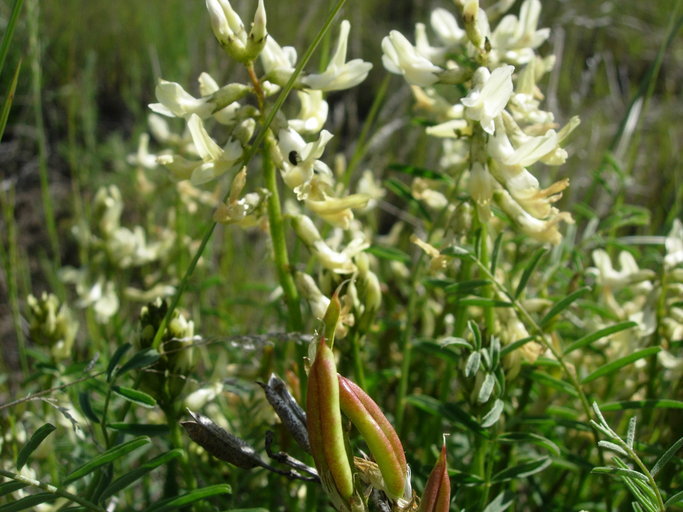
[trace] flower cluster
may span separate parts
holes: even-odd
[[[481,221],[489,218],[491,203],[499,207],[521,231],[541,242],[560,243],[559,222],[572,222],[571,216],[553,206],[570,182],[565,178],[543,189],[529,169],[533,164],[562,165],[568,156],[562,145],[578,123],[578,118],[573,118],[559,131],[552,113],[539,108],[543,96],[536,82],[553,67],[554,57],[541,58],[535,51],[548,38],[549,30],[537,28],[541,4],[540,0],[525,0],[518,16],[507,14],[491,29],[491,23],[499,17],[501,5],[507,9],[512,2],[500,2],[487,11],[479,7],[477,0],[458,2],[465,28],[460,27],[454,15],[441,7],[433,11],[430,22],[439,45],[433,46],[428,38],[425,24],[417,23],[414,46],[401,32],[393,31],[382,41],[384,67],[390,72],[403,75],[412,88],[418,112],[428,118],[432,124],[425,130],[429,135],[443,139],[443,164],[449,172],[467,171],[469,195],[478,208]]]
[[[362,251],[369,246],[369,235],[354,217],[354,211],[368,211],[380,196],[372,180],[365,177],[359,184],[359,192],[353,193],[337,179],[345,172],[344,166],[336,166],[334,171],[324,160],[325,149],[334,135],[325,129],[329,108],[324,94],[354,87],[365,79],[372,65],[360,59],[347,60],[347,45],[351,27],[348,21],[342,21],[333,54],[323,72],[295,74],[298,53],[293,47],[280,45],[267,30],[267,16],[263,1],[259,2],[249,32],[228,0],[206,0],[213,33],[228,55],[245,66],[250,79],[248,83],[230,83],[221,86],[207,72],[199,76],[199,96],[193,96],[179,84],[161,80],[156,89],[157,103],[151,104],[150,128],[154,139],[166,147],[155,154],[149,152],[149,136],[142,137],[138,154],[131,156],[131,161],[144,168],[166,167],[175,179],[198,187],[227,174],[232,181],[226,200],[218,204],[214,217],[216,222],[266,229],[269,222],[268,203],[275,192],[271,185],[259,186],[258,157],[250,163],[256,133],[266,129],[263,165],[273,164],[296,201],[285,201],[296,234],[320,265],[321,279],[318,283],[310,276],[300,273],[296,280],[300,292],[309,303],[315,315],[326,308],[331,294],[341,279],[356,278],[365,296],[349,295],[344,299],[347,304],[346,326],[353,325],[355,317],[376,310],[380,295],[379,282]],[[292,79],[299,106],[290,118],[280,110],[269,127],[262,128],[270,101]],[[164,118],[181,118],[186,128],[182,134],[172,134]],[[323,238],[315,217],[333,228],[328,238]],[[345,327],[340,327],[339,335],[345,334]],[[356,290],[355,283],[349,290]]]

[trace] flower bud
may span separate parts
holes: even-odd
[[[340,389],[333,352],[322,337],[318,344],[315,359],[309,371],[307,394],[307,423],[310,447],[323,487],[337,510],[349,510],[354,492],[353,477],[344,439],[340,406]]]
[[[246,52],[250,59],[251,60],[256,59],[263,49],[265,45],[267,34],[266,24],[267,20],[266,13],[264,6],[263,0],[259,0],[250,32],[247,39],[246,48]]]
[[[450,482],[447,470],[446,451],[446,447],[444,442],[439,457],[428,479],[418,511],[419,512],[448,512],[450,508]]]
[[[360,432],[379,468],[384,482],[384,491],[390,499],[397,500],[410,495],[410,483],[407,478],[408,470],[403,447],[395,431],[376,403],[358,386],[347,378],[338,375],[341,410],[351,421]]]

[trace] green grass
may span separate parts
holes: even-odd
[[[367,168],[392,191],[382,209],[358,218],[378,237],[405,220],[404,230],[391,241],[373,241],[372,268],[382,285],[383,308],[336,341],[340,373],[360,382],[396,426],[413,472],[413,488],[421,494],[446,432],[454,510],[505,510],[496,501],[510,503],[510,510],[632,510],[631,501],[662,504],[680,490],[683,474],[680,452],[665,452],[681,438],[681,340],[670,333],[680,311],[680,276],[663,266],[664,238],[683,213],[681,54],[682,2],[628,2],[544,2],[541,24],[554,32],[540,54],[558,53],[556,68],[540,86],[559,124],[578,114],[583,122],[566,145],[570,158],[564,166],[533,168],[543,185],[568,176],[572,181],[559,206],[572,212],[577,224],[564,227],[564,242],[543,253],[525,236],[476,221],[467,224],[464,212],[436,212],[412,196],[410,181],[420,169],[439,170],[440,144],[424,135],[404,81],[382,69],[380,39],[396,27],[412,40],[414,22],[425,22],[436,3],[386,2],[347,3],[340,14],[353,22],[348,52],[375,65],[363,87],[330,94],[329,128],[335,135],[324,156],[331,167],[335,151],[352,163],[341,182],[353,188]],[[343,279],[323,270],[278,211],[293,197],[261,156],[259,140],[253,145],[250,187],[280,188],[281,197],[271,196],[269,228],[212,227],[213,206],[180,191],[164,172],[136,170],[125,161],[148,130],[147,117],[158,78],[172,80],[198,95],[197,76],[207,70],[221,83],[249,81],[245,70],[228,59],[215,42],[203,2],[161,0],[106,2],[25,0],[0,73],[0,92],[16,89],[0,146],[0,269],[0,331],[3,351],[0,355],[0,459],[2,496],[10,481],[30,484],[28,488],[69,498],[89,510],[101,510],[108,490],[122,499],[121,510],[142,510],[164,498],[194,500],[194,510],[328,510],[319,486],[289,480],[263,469],[243,470],[209,456],[180,430],[187,393],[221,385],[201,411],[264,454],[266,430],[275,431],[275,447],[313,465],[272,412],[256,382],[266,382],[273,372],[284,378],[295,397],[304,405],[306,345],[288,330],[309,336],[324,328],[288,281],[292,268],[312,274],[328,297]],[[266,2],[270,31],[281,45],[296,45],[300,59],[320,34],[320,45],[306,69],[323,69],[336,39],[337,23],[321,31],[332,2]],[[122,267],[102,242],[111,204],[95,198],[99,186],[117,185],[124,201],[119,226],[143,228],[146,238],[169,244],[152,263]],[[70,358],[56,357],[44,324],[32,320],[26,296],[52,291],[80,323]],[[157,319],[140,319],[139,291],[170,284],[180,288],[176,312],[195,323],[193,344],[177,347]],[[654,285],[647,290],[634,284],[612,292],[588,272],[597,248],[605,249],[614,262],[621,250],[629,251]],[[102,323],[65,278],[65,266],[83,270],[90,287],[105,275],[120,301],[118,312]],[[513,316],[521,320],[530,338],[500,348],[490,335]],[[430,273],[430,258],[410,242],[412,232],[441,249],[449,270],[442,275]],[[629,313],[652,310],[654,328],[645,334],[629,323]],[[456,178],[442,182],[454,203],[467,196]],[[150,351],[138,352],[147,322],[157,335]],[[530,364],[518,359],[537,342],[545,354]],[[615,460],[597,441],[617,443],[625,452]],[[222,198],[230,182],[224,180],[203,189]],[[253,2],[234,2],[245,20],[252,17]],[[28,456],[29,473],[19,477],[14,461]],[[196,364],[188,374],[178,360],[191,352]],[[0,6],[1,23],[9,23],[13,1]],[[26,440],[48,422],[57,426],[55,434],[46,426],[33,445]],[[665,369],[658,352],[670,354],[677,367]],[[352,436],[353,448],[367,450],[363,442]],[[603,408],[603,421],[592,408],[593,401]],[[286,103],[282,111],[292,115],[297,107]],[[86,230],[96,238],[78,241]]]

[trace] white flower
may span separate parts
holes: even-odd
[[[430,19],[431,25],[441,41],[448,46],[453,47],[461,44],[465,41],[466,35],[465,31],[459,27],[455,18],[450,12],[442,8],[438,8],[432,11]]]
[[[683,224],[679,219],[675,219],[673,223],[672,228],[665,240],[666,253],[667,253],[664,259],[665,267],[670,268],[674,267],[682,262],[683,262]]]
[[[571,216],[568,212],[559,212],[554,210],[549,218],[545,219],[538,219],[529,213],[516,201],[515,201],[507,190],[502,189],[498,189],[493,192],[494,200],[523,232],[540,242],[548,242],[556,245],[560,243],[562,238],[557,225],[562,221],[569,223],[574,222]]]
[[[301,80],[303,84],[312,89],[323,91],[343,90],[357,85],[365,79],[369,71],[373,65],[360,59],[356,59],[346,62],[347,46],[350,24],[347,20],[343,20],[340,27],[340,33],[335,54],[332,58],[325,71],[320,74],[314,74],[308,75]]]
[[[603,249],[597,249],[592,252],[592,259],[597,268],[593,268],[592,271],[597,274],[598,282],[600,285],[613,290],[618,290],[636,283],[639,283],[654,278],[654,272],[646,269],[641,270],[632,254],[626,251],[621,251],[618,257],[619,263],[621,270],[617,270],[612,264],[610,257]],[[644,288],[651,288],[648,282]]]
[[[316,90],[296,91],[301,105],[300,110],[295,119],[290,119],[288,122],[289,127],[300,133],[317,133],[321,131],[327,119],[328,112],[329,108],[327,102],[323,99],[323,95],[322,91]]]
[[[501,118],[495,119],[495,134],[489,138],[487,148],[490,154],[494,159],[507,166],[516,166],[527,167],[532,165],[557,149],[559,143],[557,133],[553,130],[549,130],[543,135],[535,137],[523,134],[523,141],[519,146],[515,148],[510,141],[506,132],[506,126]]]
[[[508,15],[503,18],[491,35],[491,43],[494,51],[498,52],[503,60],[516,64],[524,64],[534,59],[534,49],[541,45],[549,36],[550,30],[546,28],[537,30],[538,21],[541,8],[541,0],[526,0],[521,6],[519,19],[513,15]]]
[[[382,40],[382,48],[383,52],[382,61],[384,66],[389,72],[403,75],[409,84],[421,86],[428,86],[432,85],[438,81],[438,74],[443,70],[435,65],[424,56],[420,54],[417,50],[400,32],[394,30]]]
[[[208,134],[199,116],[193,114],[188,121],[188,126],[195,150],[201,160],[189,160],[177,155],[159,155],[157,161],[168,168],[178,180],[189,179],[195,185],[203,184],[223,174],[232,168],[242,156],[242,148],[238,141],[230,139],[222,149]]]
[[[205,98],[195,98],[184,90],[178,83],[168,81],[161,79],[156,87],[155,92],[156,97],[159,103],[150,104],[148,108],[157,113],[169,117],[177,117],[186,118],[193,114],[197,115],[201,118],[205,118],[210,116],[214,108],[212,104],[207,102]]]
[[[153,169],[157,167],[157,156],[149,152],[149,134],[145,133],[140,135],[137,153],[128,155],[126,160],[128,164],[141,168]]]
[[[294,72],[297,59],[297,54],[296,49],[290,46],[282,47],[281,48],[272,36],[267,38],[264,48],[260,54],[260,58],[265,72],[265,78],[269,81],[280,86],[284,86]]]
[[[318,159],[323,154],[325,146],[333,136],[329,131],[323,129],[318,140],[307,144],[300,134],[291,129],[281,130],[278,135],[279,147],[282,157],[282,177],[286,184],[296,193],[299,200],[306,200],[312,181],[316,172],[327,177],[331,177],[332,173],[328,166]]]
[[[473,77],[474,86],[468,95],[460,101],[465,107],[465,116],[480,123],[483,129],[490,134],[494,134],[494,119],[503,111],[513,92],[512,75],[515,66],[506,65],[496,68],[492,73],[486,67],[481,67],[476,70]]]

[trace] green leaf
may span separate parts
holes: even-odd
[[[0,497],[11,493],[26,487],[30,484],[22,482],[15,481],[11,481],[1,484],[0,485]]]
[[[532,257],[530,262],[525,268],[523,272],[514,294],[514,298],[517,299],[521,294],[524,290],[533,272],[539,263],[542,257],[547,253],[547,249],[543,248],[539,248]]]
[[[683,490],[676,493],[667,499],[665,503],[666,506],[681,504],[683,504]]]
[[[512,303],[505,301],[492,299],[488,298],[478,297],[472,298],[465,298],[459,300],[458,304],[464,306],[487,307],[504,307],[506,308],[514,306]]]
[[[495,275],[496,268],[500,251],[500,248],[502,244],[503,232],[498,234],[495,240],[491,256],[490,269],[491,275]]]
[[[411,395],[406,398],[406,401],[431,415],[443,418],[453,423],[457,423],[464,426],[471,431],[486,438],[490,438],[489,433],[482,429],[479,423],[455,403],[449,403],[445,404],[435,398],[425,395]]]
[[[482,419],[481,427],[488,428],[492,426],[497,423],[504,409],[504,403],[501,399],[496,399],[491,409],[486,414]]]
[[[478,288],[491,284],[491,280],[482,279],[480,280],[471,280],[456,282],[445,287],[445,293],[453,295],[464,295],[473,293]]]
[[[490,398],[495,386],[495,378],[492,374],[487,372],[482,383],[478,394],[477,401],[482,404],[488,402],[489,398]],[[494,421],[492,424],[496,422]]]
[[[141,391],[132,388],[121,386],[113,386],[112,389],[114,393],[131,402],[144,407],[154,407],[157,403],[153,397]]]
[[[576,290],[557,302],[540,321],[540,327],[546,327],[554,317],[566,309],[575,301],[590,291],[590,287],[583,287]]]
[[[658,459],[653,467],[650,472],[653,478],[683,446],[683,437],[681,437]]]
[[[118,372],[119,376],[131,370],[149,366],[155,363],[160,357],[159,352],[152,348],[148,348],[140,351],[133,355],[126,363],[122,365]]]
[[[493,476],[491,482],[496,483],[519,478],[524,478],[540,472],[549,466],[553,461],[548,457],[541,457],[541,458],[513,466],[502,471]]]
[[[379,258],[391,261],[398,261],[407,264],[411,263],[411,258],[409,254],[408,254],[403,251],[393,247],[386,246],[372,245],[364,251],[371,254]]]
[[[92,422],[96,424],[100,424],[100,420],[93,408],[90,400],[90,396],[88,391],[81,391],[78,395],[79,403],[81,410],[86,417]]]
[[[168,424],[149,424],[127,423],[110,423],[108,427],[124,433],[139,436],[150,436],[150,437],[163,435],[167,435],[170,430]]]
[[[502,348],[500,354],[502,357],[509,353],[534,340],[536,338],[533,336],[528,336],[528,337],[520,339]]]
[[[683,409],[683,401],[672,400],[668,399],[645,399],[641,400],[609,402],[600,406],[601,411],[613,411],[633,409],[650,409],[654,408],[669,409]]]
[[[231,487],[226,484],[219,484],[191,491],[183,495],[164,500],[148,508],[145,512],[164,512],[170,510],[176,509],[212,496],[231,493]]]
[[[429,341],[422,341],[414,347],[423,352],[447,361],[453,364],[457,364],[462,360],[462,356],[440,344]]]
[[[106,370],[107,376],[107,381],[110,381],[113,372],[116,367],[123,356],[132,346],[130,343],[124,343],[118,347],[113,354],[110,360]]]
[[[56,427],[50,423],[46,423],[36,430],[27,443],[22,448],[17,455],[16,466],[19,471],[26,463],[31,454],[35,451],[46,437],[56,429]]]
[[[516,500],[515,494],[509,491],[503,491],[494,498],[486,507],[483,512],[502,512],[508,509]]]
[[[542,372],[530,371],[528,374],[530,378],[541,383],[563,392],[573,397],[578,398],[578,394],[575,388],[570,384],[547,374]]]
[[[410,188],[404,183],[396,179],[390,178],[385,183],[386,188],[400,198],[404,199],[408,203],[416,207],[416,208],[420,213],[423,218],[429,221],[431,220],[431,216],[424,205],[412,195]]]
[[[0,506],[0,512],[15,512],[32,508],[41,504],[53,501],[59,497],[56,494],[48,492],[44,492],[24,497],[12,503]]]
[[[448,175],[432,170],[411,165],[395,163],[389,164],[388,168],[408,175],[441,181],[452,181]]]
[[[564,351],[564,356],[578,349],[583,348],[602,338],[621,331],[637,326],[637,323],[632,321],[625,321],[599,330],[583,337],[567,346]]]
[[[530,443],[545,448],[555,456],[559,457],[561,452],[559,447],[551,440],[541,435],[529,432],[507,432],[497,437],[496,441],[500,443],[517,445],[523,443]]]
[[[641,473],[637,471],[626,468],[620,468],[601,466],[603,467],[595,467],[590,473],[603,474],[608,474],[614,476],[626,477],[638,479],[644,482],[648,481],[646,476]]]
[[[475,351],[470,354],[467,360],[465,370],[465,376],[469,378],[473,377],[477,373],[480,366],[481,358],[481,351]]]
[[[628,365],[640,359],[648,357],[653,355],[660,351],[661,347],[648,347],[648,348],[640,350],[632,354],[628,355],[606,364],[600,367],[590,374],[582,379],[581,383],[585,384],[604,376],[612,373],[623,367]]]
[[[156,468],[167,463],[173,459],[179,457],[184,452],[180,449],[174,449],[144,463],[139,467],[129,472],[115,480],[103,490],[99,500],[104,500],[120,491]]]
[[[99,455],[87,463],[70,473],[63,481],[63,485],[67,484],[81,478],[102,466],[110,463],[144,445],[150,442],[149,437],[139,437],[125,443],[113,447]]]

